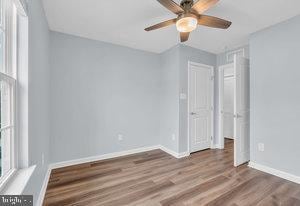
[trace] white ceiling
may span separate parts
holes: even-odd
[[[44,0],[44,6],[49,25],[51,30],[88,38],[126,46],[133,48],[159,53],[179,43],[179,37],[175,27],[173,26],[150,32],[145,32],[144,28],[161,21],[176,17],[171,12],[166,9],[155,0]],[[189,41],[184,44],[197,48],[215,53],[219,53],[224,51],[225,47],[232,48],[248,43],[249,35],[252,33],[300,14],[300,0],[221,0],[218,4],[205,13],[229,20],[233,22],[232,26],[227,30],[222,30],[199,26],[191,35]]]

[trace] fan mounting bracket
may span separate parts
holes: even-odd
[[[182,0],[180,4],[182,8],[186,9],[184,10],[189,10],[193,5],[194,1],[193,3],[193,0]]]

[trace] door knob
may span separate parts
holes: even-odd
[[[198,113],[193,112],[189,113],[192,115],[196,115]]]

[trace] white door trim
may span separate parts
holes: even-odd
[[[227,64],[219,66],[218,71],[218,89],[219,93],[218,98],[219,102],[218,115],[218,143],[219,143],[217,147],[219,149],[224,149],[224,144],[223,125],[222,114],[224,107],[224,99],[222,98],[224,95],[224,69],[230,67],[234,67],[234,64],[232,63],[228,64]]]
[[[210,77],[212,78],[211,85],[212,95],[211,96],[211,134],[212,138],[211,139],[211,143],[210,148],[214,148],[213,140],[214,138],[214,78],[214,67],[209,65],[199,63],[190,61],[188,61],[188,66],[187,71],[188,75],[188,79],[187,100],[187,133],[188,149],[188,153],[192,152],[190,150],[191,146],[190,145],[190,138],[189,131],[190,127],[189,116],[190,112],[189,103],[189,89],[190,78],[190,74],[189,69],[190,71],[190,66],[195,65],[193,66],[198,66],[205,67],[209,69],[211,69],[212,76]]]

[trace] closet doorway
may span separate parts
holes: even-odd
[[[250,134],[249,129],[250,125],[249,120],[250,107],[249,90],[250,87],[249,82],[249,60],[242,57],[237,57],[235,54],[233,63],[223,65],[219,67],[219,138],[218,140],[220,149],[224,149],[224,145],[225,139],[230,139],[230,141],[234,141],[234,166],[238,166],[245,163],[249,161],[250,157]]]

